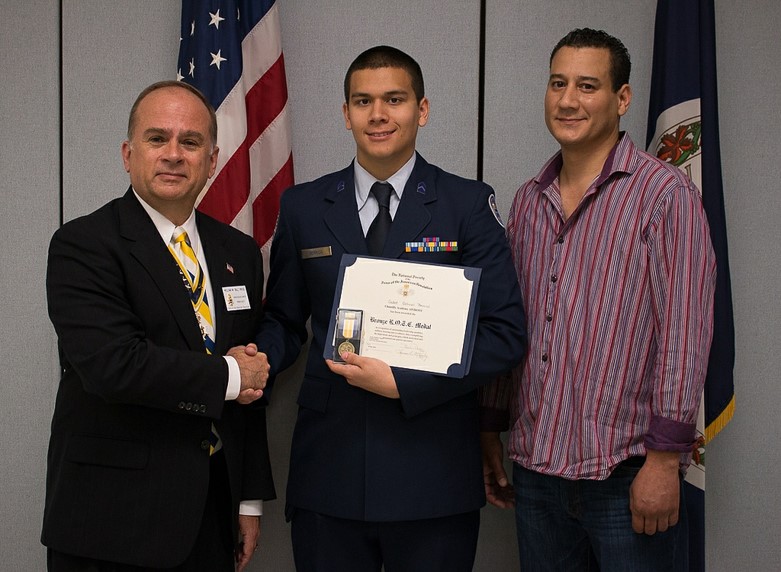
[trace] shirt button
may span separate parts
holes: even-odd
[[[545,318],[547,322],[551,322],[552,320],[552,315],[549,314],[545,316],[547,317]]]
[[[203,440],[202,442],[201,440],[200,446],[202,450],[208,451],[210,447],[210,442],[207,440]]]
[[[564,240],[563,236],[559,236],[561,237],[558,237],[557,241],[560,245],[561,244],[565,241]]]
[[[557,282],[557,278],[558,279],[556,275],[552,275],[551,278],[551,280],[553,283]]]
[[[547,362],[548,360],[548,354],[543,354],[541,359],[542,359],[543,362]]]

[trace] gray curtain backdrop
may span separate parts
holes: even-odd
[[[0,571],[45,570],[45,551],[39,542],[49,425],[58,379],[56,340],[46,313],[44,286],[46,247],[63,211],[65,220],[88,213],[125,190],[128,184],[119,155],[129,108],[138,92],[152,81],[174,78],[177,54],[180,0],[25,0],[0,0],[0,239],[0,288],[5,300],[0,321],[0,422],[2,426],[0,473]],[[774,349],[781,334],[780,290],[781,244],[776,224],[781,217],[779,150],[781,74],[777,25],[781,18],[781,4],[773,0],[716,3],[717,44],[722,155],[737,340],[735,418],[708,449],[707,530],[708,570],[781,570],[778,482],[781,477],[777,409],[781,399],[781,353]],[[296,181],[305,181],[344,166],[353,158],[354,144],[341,116],[343,74],[353,57],[372,44],[391,43],[412,54],[421,63],[431,104],[431,121],[420,133],[419,150],[430,161],[466,177],[476,177],[478,87],[479,1],[422,0],[414,3],[356,2],[345,0],[279,0],[293,127],[293,146]],[[632,0],[487,0],[484,180],[494,186],[504,216],[520,183],[533,175],[557,146],[544,127],[542,107],[550,48],[572,27],[601,27],[624,40],[632,56],[634,100],[622,125],[639,144],[644,141],[650,77],[655,2]],[[269,413],[271,444],[280,499],[266,505],[261,548],[250,569],[280,572],[293,570],[288,527],[283,518],[284,488],[297,389],[303,369],[300,362],[279,382]],[[512,513],[488,507],[484,510],[476,571],[492,572],[518,569]]]

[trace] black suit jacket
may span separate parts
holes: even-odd
[[[250,342],[260,323],[263,272],[260,251],[252,239],[240,232],[197,212],[197,223],[213,291],[210,307],[216,318],[216,350],[213,356],[206,355],[193,309],[169,250],[131,190],[93,213],[65,224],[52,238],[48,259],[47,290],[49,313],[58,337],[62,369],[51,429],[42,542],[53,549],[75,555],[142,566],[171,567],[181,562],[192,548],[200,523],[209,480],[208,440],[212,421],[222,438],[229,476],[235,522],[239,500],[274,498],[267,445],[264,408],[224,400],[229,369],[222,356],[231,346]],[[252,309],[227,312],[221,287],[246,285]]]
[[[475,510],[485,503],[479,440],[477,388],[521,361],[525,340],[524,317],[517,281],[504,231],[492,206],[493,190],[487,185],[447,173],[418,157],[396,212],[383,257],[483,268],[479,292],[479,320],[470,374],[461,380],[405,369],[393,368],[401,400],[388,399],[348,385],[343,377],[331,373],[322,358],[342,253],[369,254],[356,207],[353,166],[285,191],[273,245],[265,314],[258,344],[268,354],[273,374],[294,360],[307,336],[305,325],[310,315],[313,338],[298,400],[299,412],[293,438],[287,496],[290,505],[338,517],[370,521],[398,521],[438,517]],[[405,243],[435,236],[444,241],[458,241],[457,252],[405,253]],[[331,246],[331,255],[302,258],[304,250]]]

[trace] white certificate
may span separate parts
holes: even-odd
[[[351,255],[343,255],[333,307],[333,318],[328,335],[331,345],[324,348],[324,357],[333,359],[334,344],[339,335],[336,318],[339,308],[362,310],[362,330],[360,334],[359,355],[377,358],[392,366],[435,373],[453,377],[462,377],[468,373],[476,329],[476,301],[481,270],[477,268],[420,263],[395,259],[391,260]]]

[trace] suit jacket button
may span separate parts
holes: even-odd
[[[206,413],[206,405],[200,405],[200,413]]]
[[[201,440],[200,446],[202,450],[208,451],[210,447],[210,443],[209,440],[203,440],[202,442]]]
[[[178,408],[180,409],[184,409],[185,407],[185,403],[183,402],[179,402],[178,404]]]
[[[185,407],[185,408],[187,411],[191,411],[192,407],[192,403],[188,402]]]

